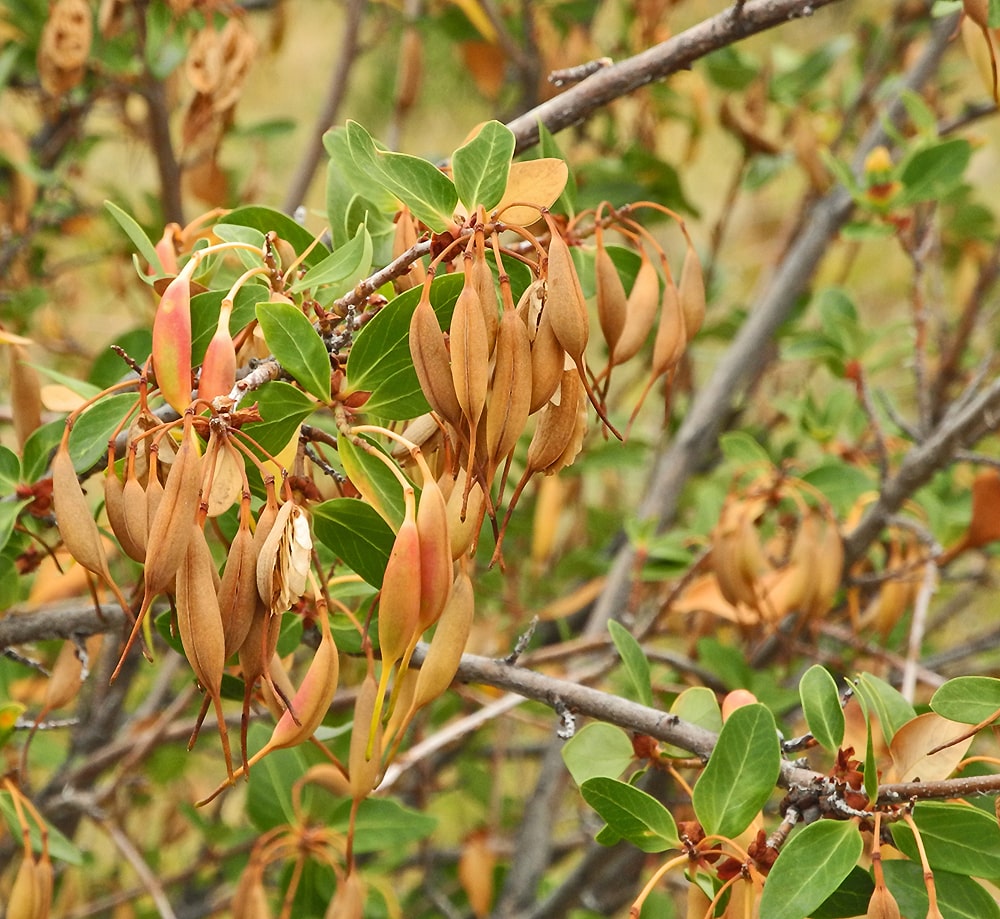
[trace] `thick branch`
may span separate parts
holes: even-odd
[[[583,121],[591,114],[613,101],[655,81],[690,67],[693,62],[714,51],[793,19],[804,17],[838,0],[753,0],[734,6],[663,42],[620,63],[602,69],[579,84],[508,123],[517,138],[517,150],[521,151],[538,142],[538,121],[554,133]]]

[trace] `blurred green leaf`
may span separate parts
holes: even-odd
[[[0,445],[0,494],[10,494],[21,481],[21,465],[20,460],[16,453],[7,447]]]
[[[905,160],[900,176],[904,189],[900,196],[900,203],[912,204],[923,201],[940,199],[960,183],[971,158],[972,148],[968,140],[961,138],[951,138],[917,151]]]
[[[970,878],[942,870],[934,871],[934,880],[939,908],[943,919],[1000,919],[1000,907],[994,897],[979,884]],[[920,864],[905,860],[884,860],[883,865],[887,886],[897,901],[903,916],[923,917],[928,914],[929,903],[926,884]]]
[[[618,652],[632,687],[636,701],[649,707],[653,706],[649,661],[635,637],[617,621],[609,620],[608,627],[613,642]]]
[[[137,408],[137,395],[133,393],[120,393],[103,398],[85,411],[76,419],[69,437],[69,448],[74,466],[78,473],[82,473],[90,469],[107,453],[109,440],[119,426],[126,427],[123,423],[132,410]]]

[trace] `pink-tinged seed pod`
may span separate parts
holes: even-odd
[[[209,401],[219,396],[225,396],[230,393],[235,383],[236,365],[236,352],[234,342],[229,330],[229,320],[232,309],[232,301],[223,301],[217,328],[206,350],[199,379],[198,394],[199,398]]]
[[[153,369],[157,385],[168,404],[182,415],[191,401],[191,353],[192,333],[190,307],[191,297],[189,279],[182,274],[177,276],[169,283],[160,300],[154,321],[152,337],[152,353]]]
[[[475,597],[471,580],[464,568],[455,579],[447,602],[438,623],[419,673],[411,707],[415,711],[439,696],[449,687],[455,676],[469,637],[474,616]]]
[[[416,527],[419,535],[420,571],[420,611],[416,634],[420,634],[436,622],[442,611],[451,588],[452,570],[451,543],[448,530],[448,514],[447,503],[440,487],[431,475],[429,469],[425,469],[420,500],[416,516]]]

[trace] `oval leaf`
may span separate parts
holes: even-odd
[[[921,802],[914,807],[913,816],[923,842],[930,867],[936,872],[940,869],[964,875],[988,878],[1000,878],[1000,830],[996,818],[976,808],[965,805],[934,802]],[[920,860],[912,828],[901,820],[891,825],[892,836],[897,848],[913,860]]]
[[[887,782],[928,781],[938,781],[950,776],[958,766],[974,738],[967,725],[945,719],[933,712],[928,712],[914,718],[895,733],[890,744],[892,766],[886,778]],[[950,745],[938,750],[939,746],[950,743]]]
[[[933,711],[947,719],[968,724],[978,724],[991,717],[1000,717],[1000,679],[985,677],[970,676],[951,679],[937,689],[930,700],[930,706]]]
[[[609,631],[629,678],[636,700],[647,707],[653,706],[649,661],[638,642],[631,633],[615,620],[610,620],[608,624]]]
[[[470,212],[480,204],[488,212],[501,200],[508,182],[508,176],[515,147],[515,137],[507,127],[496,121],[489,121],[484,124],[471,140],[455,151],[452,158],[452,173],[459,198]]]
[[[614,833],[627,840],[645,852],[655,853],[679,846],[676,827],[673,818],[663,805],[649,794],[626,783],[605,777],[596,777],[585,781],[581,787],[581,793],[589,805],[603,818]]]
[[[592,778],[599,777],[615,778],[620,775],[635,758],[633,747],[628,735],[620,728],[601,722],[593,722],[586,725],[563,745],[561,752],[564,761],[575,782],[580,785]]]
[[[829,820],[821,820],[806,826],[793,835],[784,847],[768,875],[760,902],[760,915],[773,919],[805,919],[832,894],[852,871],[863,851],[863,842],[857,827],[853,823]]]
[[[316,539],[332,551],[349,567],[376,588],[380,588],[385,568],[394,540],[393,531],[372,506],[363,501],[351,498],[339,498],[327,501],[314,507],[311,512],[313,533]]]
[[[764,705],[757,703],[738,708],[724,724],[717,743],[708,763],[694,788],[693,805],[698,818],[707,833],[733,838],[745,830],[773,792],[780,770],[780,750],[774,717]]]
[[[331,366],[328,352],[319,335],[301,311],[292,304],[280,302],[267,302],[256,305],[256,314],[268,346],[282,367],[309,392],[325,403],[330,399]]]
[[[836,682],[826,669],[817,664],[813,666],[805,673],[800,681],[799,692],[805,718],[809,729],[816,741],[828,751],[835,752],[840,746],[843,740],[845,729],[845,719]]]
[[[121,393],[104,398],[85,411],[75,422],[69,437],[69,447],[74,467],[78,473],[82,473],[90,469],[107,453],[109,439],[128,414],[137,407],[137,396],[132,393]]]
[[[316,406],[311,399],[291,384],[279,380],[265,383],[256,393],[256,405],[264,421],[245,424],[244,429],[264,451],[272,455],[278,455],[295,434],[302,421],[312,413]]]
[[[1000,908],[994,898],[979,884],[967,877],[940,870],[933,873],[940,911],[944,919],[1000,919]],[[902,860],[883,860],[883,867],[887,885],[897,901],[903,916],[923,917],[927,915],[929,906],[926,885],[920,864]]]

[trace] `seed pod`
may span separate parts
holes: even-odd
[[[895,898],[884,884],[877,884],[870,899],[865,919],[900,919],[901,913],[899,906]]]
[[[364,915],[365,891],[364,884],[360,876],[355,870],[339,880],[335,895],[331,900],[324,915],[324,919],[363,919]]]
[[[580,402],[581,385],[579,376],[575,370],[564,370],[560,387],[558,402],[554,399],[548,403],[539,415],[536,429],[528,448],[527,469],[533,471],[541,471],[557,460],[569,444],[576,426]]]
[[[423,392],[432,409],[445,420],[457,428],[461,426],[462,410],[458,400],[450,366],[451,359],[435,314],[425,289],[414,311],[409,328],[409,344],[415,370]]]
[[[495,364],[487,418],[486,443],[489,466],[494,469],[514,448],[528,422],[531,396],[531,349],[527,329],[522,321],[513,310],[506,310],[501,317],[495,352]]]
[[[468,640],[474,616],[475,599],[471,579],[463,568],[454,580],[448,600],[439,620],[418,675],[411,708],[414,712],[444,693],[453,681]]]
[[[486,510],[485,496],[480,481],[473,481],[466,497],[465,484],[467,480],[466,470],[461,469],[458,474],[447,500],[448,528],[452,559],[456,560],[467,553],[479,536]]]
[[[564,448],[555,461],[545,466],[543,471],[547,475],[552,475],[564,468],[572,465],[581,450],[588,426],[587,409],[587,397],[581,385],[576,396],[577,410],[572,430]]]
[[[68,447],[68,437],[64,437],[52,460],[53,498],[60,534],[67,549],[78,563],[101,578],[112,590],[124,610],[128,611],[129,605],[111,576],[99,531],[75,471]]]
[[[366,797],[376,785],[381,769],[381,759],[383,732],[381,720],[377,706],[378,688],[373,674],[369,673],[357,691],[348,760],[348,775],[352,798],[360,800]],[[374,732],[370,732],[368,727],[375,724]]]
[[[253,871],[253,862],[241,876],[237,884],[231,907],[232,919],[271,919],[272,913],[265,888],[259,871]]]
[[[493,273],[482,249],[477,245],[476,252],[471,268],[471,280],[478,296],[483,315],[487,338],[487,350],[489,354],[493,353],[497,337],[499,324],[498,314],[499,302],[494,281]]]
[[[21,344],[10,344],[9,349],[10,371],[10,396],[12,419],[18,444],[22,447],[28,438],[41,424],[41,412],[42,408],[41,389],[37,372],[28,362],[28,352]]]
[[[226,396],[232,391],[235,381],[237,361],[234,341],[229,331],[229,318],[232,308],[230,301],[228,311],[224,300],[217,329],[207,347],[202,365],[198,388],[198,397],[210,402],[218,396]]]
[[[490,355],[486,325],[483,316],[483,309],[478,292],[471,279],[471,275],[467,270],[464,284],[455,305],[450,330],[451,356],[451,371],[457,400],[470,431],[470,442],[473,438],[485,405],[489,379],[488,367]]]
[[[37,870],[36,862],[27,852],[19,865],[8,899],[6,915],[8,919],[38,919],[41,915],[38,911],[39,904]]]
[[[50,919],[54,885],[54,873],[53,866],[47,851],[43,851],[36,865],[35,875],[36,883],[36,919]]]
[[[603,234],[598,230],[595,263],[596,303],[600,326],[608,348],[609,353],[613,354],[626,325],[628,310],[628,298],[617,269],[603,242]]]
[[[679,292],[672,279],[668,277],[661,300],[660,317],[654,344],[652,375],[657,377],[667,372],[677,364],[683,355],[689,337],[687,332],[685,315],[680,303]]]
[[[203,464],[205,468],[203,483],[203,501],[207,502],[206,511],[208,517],[215,517],[221,515],[236,503],[242,495],[246,476],[242,457],[226,436],[212,433]],[[213,440],[218,445],[212,450]]]
[[[962,4],[965,15],[969,17],[976,25],[985,30],[989,28],[989,0],[963,0]]]
[[[443,493],[428,469],[424,469],[422,490],[416,515],[416,529],[418,534],[420,582],[420,598],[418,624],[411,642],[438,620],[449,594],[452,581],[452,567],[451,544],[448,529],[448,509]]]
[[[656,318],[656,309],[660,302],[659,287],[659,277],[653,264],[643,250],[641,254],[642,258],[632,289],[628,295],[625,324],[617,341],[612,347],[609,341],[612,366],[616,366],[629,360],[636,355],[647,339]]]
[[[589,323],[585,301],[577,272],[568,245],[561,235],[550,216],[545,215],[551,234],[548,252],[548,263],[546,281],[547,294],[545,312],[549,313],[554,334],[560,345],[577,364],[582,363],[589,336]]]
[[[556,337],[552,324],[551,317],[546,308],[541,314],[531,349],[531,394],[529,404],[529,414],[534,414],[545,406],[557,391],[561,382],[566,360],[566,353]]]
[[[379,602],[378,633],[383,666],[386,672],[402,658],[413,634],[418,628],[420,619],[422,578],[420,538],[413,506],[414,500],[412,488],[406,490],[406,515],[396,535],[384,573]]]
[[[159,473],[160,466],[159,459],[160,448],[155,448],[149,452],[149,474],[145,490],[146,528],[143,542],[144,546],[148,546],[148,535],[163,497],[164,489]]]
[[[123,551],[132,559],[141,563],[145,557],[144,549],[136,544],[128,528],[124,505],[124,485],[115,472],[112,451],[104,477],[104,493],[105,511],[109,524]],[[143,528],[142,539],[145,540],[145,520],[143,520]],[[145,517],[145,502],[143,496],[143,517]]]
[[[413,217],[405,205],[398,213],[395,221],[392,254],[394,260],[412,248],[417,242],[417,235]],[[426,277],[426,271],[421,260],[417,259],[411,263],[408,271],[394,280],[394,285],[398,291],[402,292],[418,285],[423,284]]]
[[[225,659],[229,659],[243,644],[249,630],[259,599],[256,576],[257,560],[254,535],[250,528],[249,502],[245,501],[241,509],[241,517],[239,526],[231,544],[218,592],[219,602],[225,639]]]
[[[303,594],[311,561],[312,542],[305,512],[289,500],[278,511],[271,529],[261,545],[256,568],[256,579],[259,594],[269,612],[273,615],[278,615],[288,610]]]
[[[183,414],[191,401],[191,351],[192,333],[190,309],[191,296],[189,279],[182,274],[176,276],[168,285],[162,296],[154,319],[152,349],[153,369],[157,384],[165,400],[179,413]]]
[[[201,457],[189,415],[185,420],[182,439],[151,523],[147,539],[147,559],[145,569],[145,589],[150,601],[154,595],[169,589],[186,550],[192,531],[191,526],[199,505],[201,481]]]
[[[678,286],[679,302],[684,315],[685,330],[689,343],[700,329],[705,318],[706,296],[701,264],[693,245],[688,241],[687,247]]]

